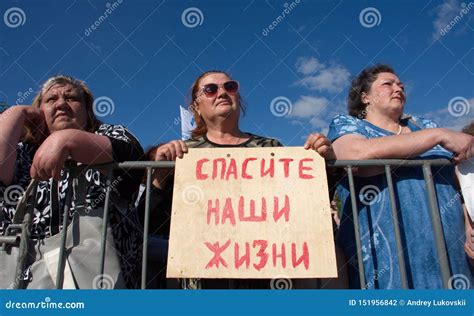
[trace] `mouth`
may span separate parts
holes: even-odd
[[[231,105],[231,102],[227,101],[222,101],[218,103],[217,102],[216,106],[227,105]]]
[[[59,120],[64,118],[68,118],[69,116],[65,113],[60,113],[56,115],[55,114],[54,120]]]

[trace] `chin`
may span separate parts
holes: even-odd
[[[61,123],[53,125],[52,129],[51,130],[52,132],[57,131],[68,129],[80,129],[77,125],[71,122],[61,122]]]

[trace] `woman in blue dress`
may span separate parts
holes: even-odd
[[[472,140],[472,136],[437,127],[433,121],[403,114],[406,98],[403,85],[391,67],[386,65],[377,65],[365,69],[353,80],[348,99],[349,115],[337,115],[331,123],[328,136],[332,142],[337,159],[352,159],[357,160],[395,158],[402,159],[425,159],[448,158],[457,162],[465,157],[463,150]],[[367,288],[393,289],[402,287],[386,177],[382,168],[370,167],[355,170],[355,191],[357,195],[362,254]],[[409,288],[424,289],[443,288],[440,266],[438,260],[434,234],[429,213],[429,206],[421,167],[412,168],[403,167],[392,170],[400,228]],[[465,233],[460,195],[455,188],[454,166],[432,167],[445,244],[448,252],[449,268],[453,276],[449,282],[457,282],[452,278],[460,278],[467,288],[474,284],[468,261],[463,248]],[[338,185],[343,211],[338,238],[338,243],[344,250],[349,262],[350,286],[354,288],[360,287],[357,263],[357,255],[347,177]]]

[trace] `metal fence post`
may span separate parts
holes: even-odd
[[[436,247],[439,259],[439,261],[442,277],[443,285],[445,289],[449,289],[449,280],[451,276],[448,259],[446,247],[444,240],[444,236],[442,227],[435,189],[433,180],[432,176],[431,167],[429,163],[423,163],[423,173],[426,185],[428,199],[430,208],[430,212],[434,234]]]

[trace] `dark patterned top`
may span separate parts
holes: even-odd
[[[277,140],[256,135],[249,133],[245,133],[251,137],[246,141],[242,143],[234,145],[224,145],[215,143],[209,140],[206,135],[204,135],[196,139],[192,139],[185,141],[185,142],[189,148],[208,148],[231,147],[282,147],[283,145]]]
[[[128,205],[139,184],[143,172],[135,170],[114,171],[114,177],[111,181],[111,194],[110,223],[117,249],[120,254],[123,275],[128,287],[136,287],[140,279],[140,271],[139,262],[133,262],[140,259],[142,253],[137,253],[141,248],[141,231],[136,212],[130,211]],[[62,179],[58,181],[51,179],[47,181],[40,181],[38,185],[36,205],[34,211],[32,237],[36,239],[42,239],[57,234],[60,229],[62,211],[55,211],[64,209],[66,193],[68,187],[69,171],[61,170]],[[12,223],[18,201],[31,180],[29,171],[38,146],[28,143],[19,143],[17,147],[17,159],[13,181],[9,187],[0,182],[0,226],[0,236],[4,232],[7,226]],[[109,138],[112,145],[114,162],[142,160],[143,156],[143,149],[133,135],[126,130],[123,126],[102,124],[95,133]],[[107,189],[106,176],[96,170],[86,169],[83,176],[85,189],[85,206],[88,210],[103,208]],[[70,212],[71,217],[79,203],[73,199]],[[57,194],[52,194],[52,188],[57,189]],[[57,197],[57,202],[51,201],[51,197]]]

